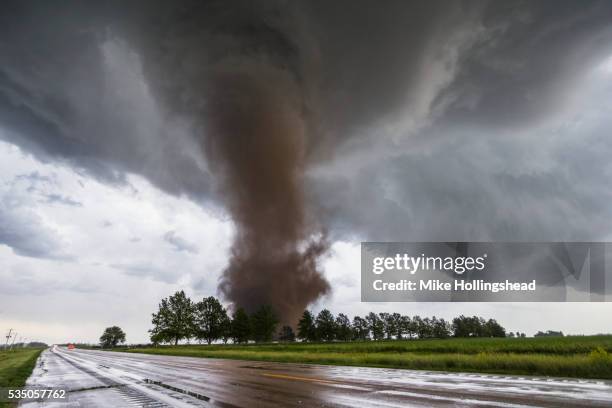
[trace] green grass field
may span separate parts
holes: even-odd
[[[38,357],[43,349],[41,348],[21,348],[10,351],[0,351],[0,388],[7,387],[23,387],[27,379],[35,366]],[[7,403],[0,402],[0,407],[8,407],[13,405]]]
[[[187,345],[124,349],[128,352],[197,357],[301,363],[343,365],[468,372],[548,376],[612,379],[612,336],[587,336],[583,337],[501,338],[488,338],[429,340],[375,341],[342,343],[308,343],[249,345]]]

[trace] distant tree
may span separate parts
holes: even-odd
[[[382,323],[383,327],[383,338],[390,339],[392,338],[393,332],[393,328],[389,327],[390,319],[390,314],[385,312],[383,312],[378,314],[378,316]]]
[[[422,319],[419,318],[417,322],[417,333],[419,338],[421,339],[425,338],[429,338],[433,336],[433,331],[430,318],[427,317]]]
[[[487,326],[486,321],[481,317],[473,316],[472,319],[475,335],[477,337],[488,337]]]
[[[49,346],[45,343],[43,342],[33,341],[26,344],[25,347],[42,348],[48,348]]]
[[[367,315],[366,319],[368,323],[369,329],[371,333],[374,340],[382,340],[384,337],[384,323],[377,314],[371,312]]]
[[[313,315],[309,310],[305,310],[302,315],[298,323],[298,337],[304,341],[316,341],[316,332],[315,319]]]
[[[413,317],[412,322],[414,333],[417,338],[420,338],[420,331],[423,324],[423,319],[419,316],[417,315]]]
[[[455,337],[506,337],[506,331],[496,320],[492,319],[486,321],[481,317],[476,316],[468,317],[461,315],[461,316],[454,318],[452,324],[452,329]],[[517,331],[517,337],[520,335]]]
[[[404,331],[402,323],[403,322],[401,314],[397,313],[392,313],[389,318],[392,322],[392,323],[388,326],[393,328],[393,333],[396,338],[396,339],[401,340],[403,336]]]
[[[243,308],[238,308],[234,313],[231,322],[231,336],[234,342],[235,343],[239,344],[248,342],[252,332],[250,320],[248,315]]]
[[[316,327],[318,338],[324,341],[333,341],[335,338],[336,330],[335,319],[332,313],[328,309],[324,309],[317,315],[316,322]]]
[[[514,332],[510,332],[506,335],[508,336],[506,337],[513,338],[515,337],[515,333]]]
[[[227,319],[227,313],[225,309],[215,297],[211,296],[195,304],[194,320],[195,332],[195,337],[200,340],[204,340],[209,344],[223,337],[224,324]]]
[[[442,318],[438,319],[434,316],[431,320],[432,335],[436,338],[447,338],[451,336],[452,332],[452,328],[451,324],[446,321],[446,320]]]
[[[408,316],[401,316],[400,328],[401,332],[401,333],[406,334],[411,340],[416,334],[417,330],[417,325],[415,321]]]
[[[295,334],[291,326],[284,325],[281,329],[280,333],[279,334],[279,340],[282,342],[294,342],[295,340]]]
[[[233,337],[232,336],[231,320],[228,315],[226,309],[226,313],[222,316],[221,327],[221,338],[224,344],[227,344],[228,340]]]
[[[277,316],[269,305],[262,305],[256,312],[251,315],[252,332],[254,340],[257,342],[270,342],[272,339],[279,321]]]
[[[455,337],[483,337],[486,331],[485,328],[485,320],[476,316],[468,317],[461,315],[461,316],[454,318],[452,324],[453,332]]]
[[[454,337],[469,337],[471,333],[470,334],[470,329],[468,326],[467,316],[461,315],[457,317],[455,317],[452,321],[453,333]]]
[[[557,331],[547,330],[547,332],[543,332],[539,331],[536,333],[534,337],[564,337],[564,335],[562,331]]]
[[[109,348],[116,347],[119,343],[124,343],[126,339],[126,335],[120,327],[116,326],[106,328],[104,332],[100,338],[100,345],[104,348]]]
[[[185,295],[184,291],[179,291],[168,298],[164,298],[159,305],[157,313],[153,313],[152,318],[153,329],[149,330],[151,334],[151,341],[155,343],[172,342],[176,345],[180,340],[192,337],[194,330],[193,320],[194,308],[192,301]]]
[[[490,319],[485,323],[484,328],[484,333],[486,337],[504,337],[506,336],[506,332],[504,328],[495,320],[494,319]]]
[[[353,336],[353,331],[351,326],[351,322],[347,315],[340,313],[336,318],[335,326],[336,328],[336,338],[341,341],[350,341]]]
[[[369,339],[369,335],[370,331],[368,321],[360,316],[355,316],[353,320],[353,339],[358,340],[364,341]]]

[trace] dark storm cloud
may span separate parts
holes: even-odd
[[[472,52],[466,53],[453,83],[441,93],[439,99],[449,104],[445,119],[457,125],[472,123],[499,128],[521,129],[540,122],[555,114],[578,93],[584,76],[596,64],[611,54],[610,39],[612,35],[612,8],[609,2],[547,1],[538,1],[515,4],[508,2],[487,8],[482,17],[483,36],[475,43]]]
[[[44,161],[55,160],[65,162],[86,173],[107,182],[125,183],[125,173],[142,174],[158,186],[174,194],[184,193],[201,199],[208,192],[208,177],[202,161],[192,155],[185,134],[186,124],[174,123],[172,128],[161,118],[145,84],[137,56],[107,32],[110,12],[101,4],[69,2],[54,5],[41,1],[4,3],[0,20],[0,126],[2,137],[20,146]]]
[[[313,181],[311,194],[322,208],[321,213],[336,234],[335,238],[350,237],[366,237],[370,240],[427,241],[574,241],[609,240],[612,223],[612,209],[608,204],[612,198],[612,190],[607,180],[612,168],[609,158],[612,154],[612,141],[607,137],[612,121],[608,115],[586,118],[590,123],[540,129],[510,138],[471,131],[447,130],[456,137],[429,147],[426,153],[416,148],[414,152],[388,155],[382,165],[378,162],[371,163],[348,176],[332,176]],[[608,86],[592,103],[582,107],[590,111],[597,111],[599,102],[612,98],[612,87]],[[363,197],[368,197],[367,205],[349,205]]]
[[[579,98],[595,66],[612,54],[612,3],[606,1],[466,2],[344,1],[303,3],[274,1],[260,2],[176,2],[86,3],[9,2],[0,18],[0,136],[45,160],[60,160],[105,181],[123,183],[128,173],[138,173],[168,192],[224,204],[239,229],[221,288],[231,301],[250,307],[249,298],[274,303],[287,319],[329,289],[318,271],[317,258],[327,250],[319,232],[326,228],[332,238],[355,237],[380,240],[435,240],[600,238],[609,233],[607,160],[612,149],[602,135],[608,122],[592,117],[593,127],[554,128]]]

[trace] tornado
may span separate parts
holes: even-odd
[[[290,73],[272,64],[257,62],[247,67],[225,66],[214,73],[212,91],[206,115],[208,119],[204,149],[235,226],[235,234],[228,267],[224,272],[219,287],[221,292],[236,305],[252,311],[262,304],[270,304],[284,323],[295,324],[299,315],[307,305],[329,290],[329,286],[318,269],[317,260],[329,249],[324,237],[309,226],[304,203],[304,175],[307,144],[309,140],[308,129],[300,103],[299,87]]]
[[[219,292],[236,307],[252,312],[262,305],[271,305],[283,324],[295,325],[299,316],[307,306],[329,291],[330,287],[322,273],[319,260],[330,250],[325,234],[312,214],[307,210],[304,183],[309,151],[317,141],[316,109],[311,90],[316,79],[316,46],[305,33],[303,19],[292,18],[291,3],[270,2],[263,6],[247,2],[221,3],[194,2],[181,9],[161,4],[135,39],[145,71],[153,90],[171,114],[188,118],[200,145],[217,192],[233,221],[235,231],[227,265],[219,281]]]

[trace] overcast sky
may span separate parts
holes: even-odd
[[[0,18],[0,330],[12,329],[29,338],[52,342],[97,340],[104,327],[116,324],[125,329],[129,342],[147,342],[150,317],[160,299],[182,288],[195,299],[214,294],[228,264],[237,229],[235,196],[226,192],[227,162],[210,155],[211,127],[219,118],[206,109],[219,96],[218,72],[242,79],[245,72],[298,107],[286,114],[296,123],[299,152],[297,196],[303,198],[304,220],[327,232],[332,248],[319,259],[320,271],[332,289],[311,305],[317,311],[324,307],[353,316],[372,310],[449,317],[459,314],[477,314],[498,319],[508,330],[532,333],[543,328],[575,333],[611,332],[612,304],[367,304],[359,302],[359,243],[366,240],[389,241],[545,241],[578,240],[612,241],[612,137],[612,4],[608,2],[536,2],[391,3],[383,8],[373,2],[296,5],[272,2],[253,9],[238,1],[234,7],[202,9],[185,1],[186,19],[169,3],[136,3],[125,11],[112,2],[99,6],[46,7],[46,2],[10,3]]]

